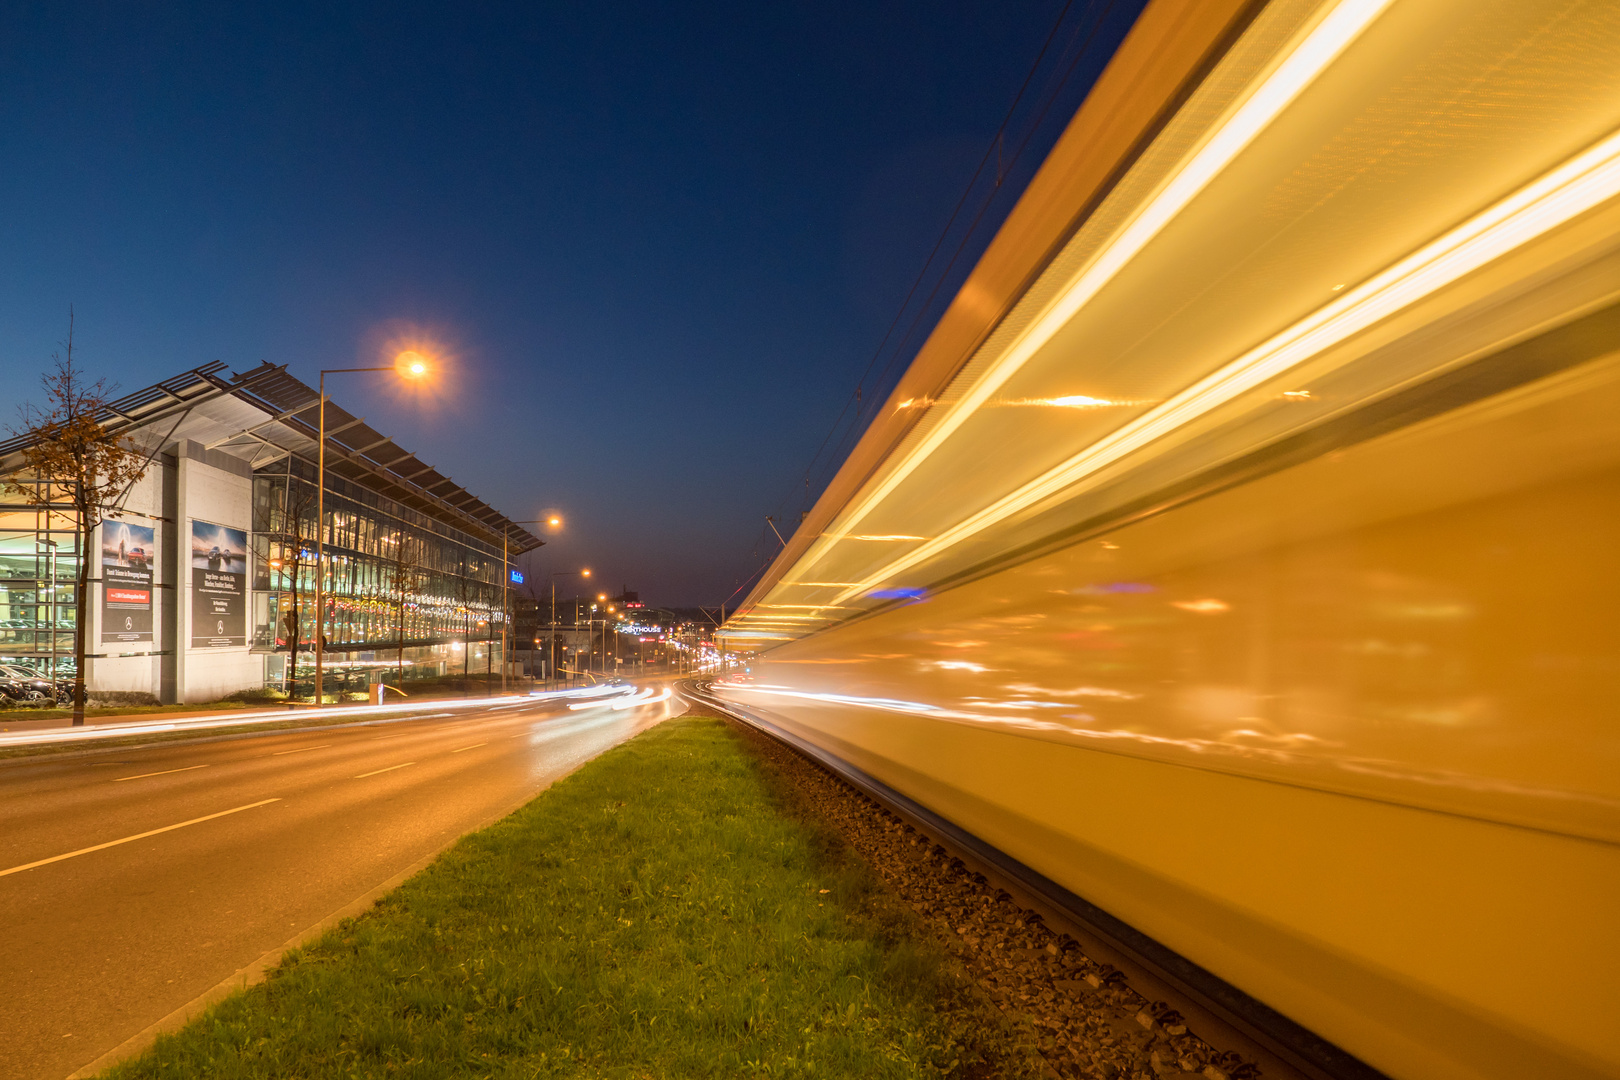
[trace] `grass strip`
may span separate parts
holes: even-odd
[[[147,1078],[468,1077],[535,1080],[546,1077],[975,1077],[1024,1075],[1030,1062],[1010,1027],[971,987],[833,834],[806,817],[793,792],[720,720],[689,717],[664,723],[600,757],[493,827],[469,836],[367,913],[286,957],[267,981],[227,999],[143,1054],[102,1074],[108,1080]]]

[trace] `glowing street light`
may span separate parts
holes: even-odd
[[[428,356],[416,350],[405,350],[396,355],[394,369],[405,378],[419,378],[427,374],[430,366]]]
[[[316,535],[314,549],[315,573],[315,606],[316,616],[314,705],[319,708],[323,703],[324,677],[324,652],[326,621],[324,593],[325,562],[323,553],[325,520],[324,510],[326,430],[325,418],[327,398],[323,387],[327,374],[362,372],[392,371],[406,379],[420,379],[429,372],[428,356],[416,350],[407,350],[397,354],[394,365],[343,369],[324,369],[320,371],[318,396],[319,402]]]
[[[551,631],[554,636],[557,629],[556,606],[556,577],[561,576],[567,576],[576,573],[575,571],[554,571],[549,574],[551,589]],[[547,668],[554,668],[553,651],[548,644],[547,655]],[[588,567],[576,572],[583,578],[589,579],[592,572]],[[577,606],[576,608],[576,627],[577,625]],[[558,521],[554,517],[551,521]]]

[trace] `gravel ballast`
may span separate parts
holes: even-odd
[[[806,801],[873,869],[961,964],[976,983],[1012,1021],[1032,1028],[1050,1076],[1140,1080],[1250,1080],[1261,1075],[1259,1067],[1236,1051],[1219,1049],[1189,1030],[1178,1012],[1137,992],[1118,968],[1092,960],[1072,937],[1049,930],[1039,914],[1026,909],[891,811],[816,763],[754,728],[738,723],[758,752],[775,765]]]

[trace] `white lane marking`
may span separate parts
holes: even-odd
[[[280,797],[268,799],[118,839],[29,863],[1,870],[0,877],[6,876],[75,857],[215,819],[279,801]]]
[[[358,775],[353,778],[357,779],[364,778],[410,766],[415,764],[415,762],[408,762],[402,764],[389,767]]]
[[[117,778],[109,782],[123,782],[129,780],[144,778],[161,775],[165,775],[198,769],[211,766],[208,764],[202,764],[193,766],[135,775]]]
[[[453,754],[487,745],[487,742],[463,747],[453,751],[452,752]]]
[[[449,717],[455,714],[447,712],[441,713],[407,717],[406,721],[414,721]],[[404,736],[421,732],[413,730],[384,735],[371,737],[373,741],[381,739],[386,739]]]
[[[316,746],[305,747],[282,751],[273,753],[271,756],[280,756],[308,751],[328,747],[333,744],[321,744]]]

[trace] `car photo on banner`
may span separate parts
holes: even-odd
[[[191,526],[192,625],[191,648],[216,648],[246,645],[246,607],[247,531],[194,519]]]

